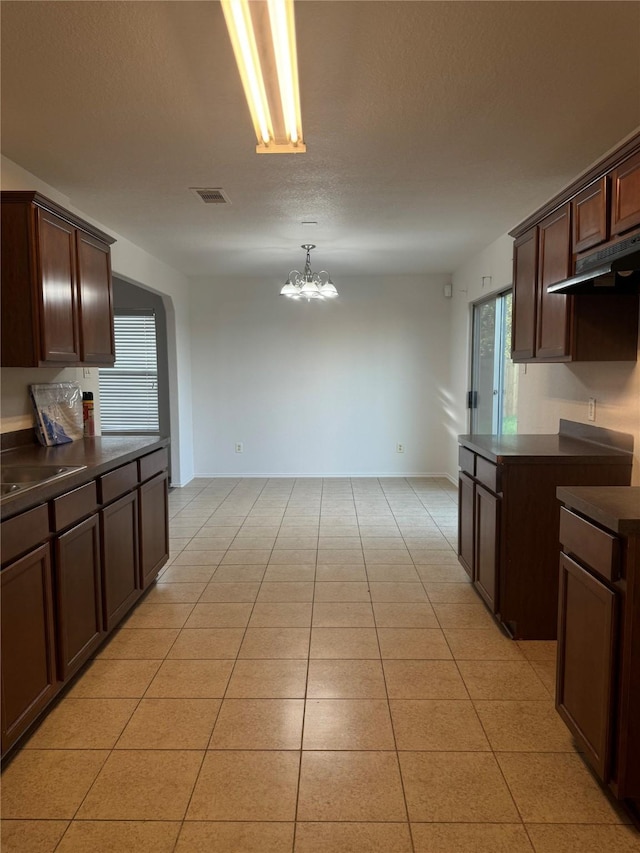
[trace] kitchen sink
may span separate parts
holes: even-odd
[[[0,496],[11,495],[18,492],[59,479],[84,469],[87,466],[35,465],[0,465]]]

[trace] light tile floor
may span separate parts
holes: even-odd
[[[455,554],[456,490],[444,479],[202,479],[170,494],[172,558],[153,588],[5,770],[3,778],[3,853],[187,853],[191,851],[277,853],[601,853],[640,851],[640,836],[588,772],[553,707],[555,643],[514,643],[500,633],[459,566]]]

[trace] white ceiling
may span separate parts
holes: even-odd
[[[298,0],[296,10],[303,119],[307,155],[255,155],[255,138],[218,2],[197,2],[20,2],[2,1],[2,153],[69,197],[72,204],[188,275],[265,275],[278,280],[303,261],[301,242],[318,243],[313,266],[329,268],[337,284],[346,275],[446,273],[511,228],[640,124],[640,2],[405,2]],[[188,187],[223,187],[232,204],[206,207]],[[318,221],[317,227],[302,228],[303,220]]]

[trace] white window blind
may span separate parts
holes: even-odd
[[[99,369],[100,409],[102,433],[159,433],[157,365],[156,328],[154,313],[138,312],[124,315],[115,315],[114,322],[116,360],[113,367]]]

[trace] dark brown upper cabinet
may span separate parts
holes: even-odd
[[[640,226],[640,151],[621,163],[611,174],[612,184],[612,200],[611,231],[612,235],[620,235],[630,230]]]
[[[568,279],[574,274],[576,257],[606,247],[607,241],[623,239],[640,228],[640,133],[603,160],[510,232],[514,239],[512,359],[516,362],[630,361],[637,360],[639,298],[637,293],[626,292],[613,295],[604,288],[589,293],[565,294],[548,292],[548,286]]]
[[[512,356],[515,361],[534,359],[536,349],[536,315],[538,228],[534,226],[514,242],[514,272],[513,287],[514,291],[512,329]]]
[[[577,254],[605,242],[609,236],[609,180],[605,175],[577,195],[571,202],[571,208],[573,227],[573,252]]]
[[[35,192],[2,192],[1,272],[2,276],[2,366],[23,367],[91,365],[96,366],[112,365],[115,360],[110,252],[112,238]]]
[[[541,222],[539,228],[537,314],[537,329],[536,354],[537,358],[554,358],[563,359],[570,355],[570,337],[568,325],[569,315],[566,295],[549,294],[546,287],[569,278],[571,266],[570,227],[570,205],[566,204]]]

